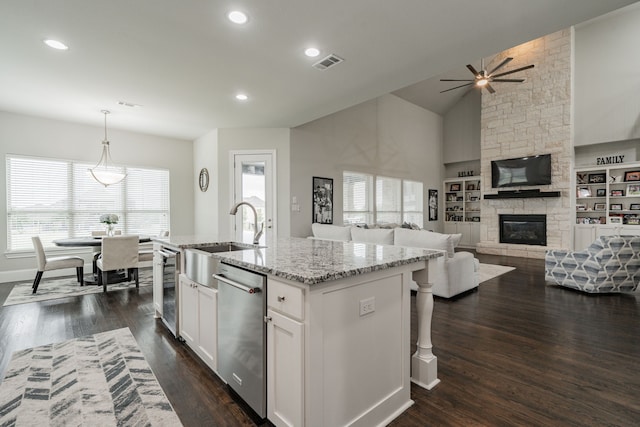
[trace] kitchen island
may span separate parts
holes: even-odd
[[[426,280],[428,266],[444,252],[413,248],[357,243],[294,238],[284,238],[268,243],[267,247],[210,254],[221,262],[263,274],[267,277],[267,355],[267,412],[269,420],[276,425],[313,426],[359,425],[364,426],[385,425],[411,406],[410,381],[429,389],[437,384],[437,360],[431,351],[430,326],[433,303],[430,284]],[[419,312],[418,351],[410,357],[410,283],[412,278],[419,284],[417,307]],[[199,247],[191,242],[175,240],[174,247]]]

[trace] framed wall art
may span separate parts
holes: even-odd
[[[594,210],[597,211],[602,211],[606,210],[606,204],[604,203],[595,203],[594,206]]]
[[[428,216],[428,221],[436,221],[438,218],[438,199],[437,201],[438,194],[438,190],[432,189],[428,189],[428,207],[429,211]]]
[[[454,192],[462,190],[461,189],[461,184],[457,183],[450,185],[450,191]]]
[[[596,196],[599,197],[605,197],[606,195],[606,189],[604,188],[600,188],[596,189]]]
[[[313,177],[313,216],[312,223],[333,224],[333,179],[329,178]]]
[[[622,210],[622,204],[610,204],[610,210]]]

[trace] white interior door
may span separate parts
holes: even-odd
[[[264,225],[264,232],[259,242],[262,246],[276,234],[275,226],[276,220],[274,215],[276,203],[275,179],[274,152],[234,152],[233,157],[234,173],[233,181],[234,185],[232,204],[242,201],[249,203],[256,208],[258,219],[258,226]],[[248,206],[241,206],[235,216],[234,225],[234,240],[252,244],[254,235],[254,213]]]

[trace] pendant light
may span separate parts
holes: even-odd
[[[101,111],[104,115],[104,122],[105,134],[104,139],[102,142],[102,154],[98,163],[92,168],[88,169],[95,180],[106,187],[121,182],[126,177],[126,173],[122,173],[122,168],[115,166],[112,160],[110,153],[109,142],[107,138],[107,129],[106,118],[110,111],[106,110]]]

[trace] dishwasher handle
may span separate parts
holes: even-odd
[[[261,288],[253,288],[227,278],[221,275],[215,274],[213,274],[214,279],[216,279],[227,284],[246,292],[250,294],[261,292]]]

